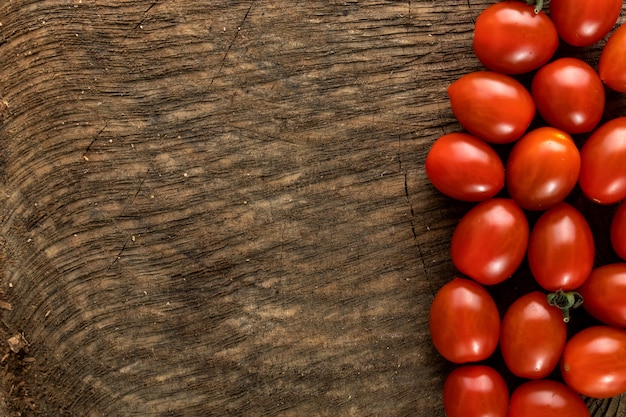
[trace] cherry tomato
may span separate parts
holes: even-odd
[[[577,290],[582,296],[584,300],[582,305],[591,315],[605,324],[617,327],[626,327],[626,299],[624,295],[626,292],[626,263],[614,263],[605,265],[595,268],[582,286]]]
[[[448,93],[452,110],[459,123],[472,134],[491,143],[510,143],[520,138],[525,132],[535,116],[535,105],[529,92],[522,84],[510,76],[490,71],[479,71],[464,75],[448,87]]]
[[[525,255],[528,243],[529,233],[529,225],[524,212],[512,199],[494,198],[477,204],[464,215],[454,230],[450,247],[452,262],[460,272],[482,284],[488,285],[500,283],[513,274],[520,265]]]
[[[610,398],[626,392],[626,330],[607,326],[592,326],[578,332],[567,342],[561,361],[561,373],[566,384],[575,391],[583,395],[594,398]]]
[[[508,74],[522,74],[536,69],[548,62],[555,52],[559,43],[558,35],[554,24],[544,12],[535,13],[533,6],[517,1],[506,1],[492,4],[481,12],[476,21],[473,42],[473,49],[478,59],[489,69],[498,72]]]
[[[523,208],[529,210],[544,210],[553,206],[567,197],[577,183],[581,164],[579,151],[569,134],[552,127],[541,127],[527,133],[514,145],[507,160],[506,177],[507,188],[512,198]]]
[[[598,74],[590,65],[579,59],[567,57],[558,59],[540,68],[535,75],[531,84],[531,92],[536,104],[537,111],[548,124],[571,134],[577,134],[589,132],[594,129],[599,122],[603,114],[605,103],[605,93],[604,86]]]
[[[507,417],[589,417],[590,413],[585,403],[577,393],[562,383],[553,380],[545,379],[540,380],[527,381],[516,388],[511,395],[510,400],[510,407]]]
[[[530,235],[527,257],[531,273],[539,284],[548,291],[555,291],[561,289],[565,291],[574,290],[584,283],[593,268],[595,255],[595,244],[591,229],[585,217],[575,208],[565,202],[561,202],[541,215],[535,224]]]
[[[607,122],[594,131],[583,145],[581,151],[581,167],[579,179],[579,184],[584,194],[593,201],[600,204],[614,204],[626,198],[626,139],[626,117],[620,117]]]
[[[548,304],[546,294],[535,291],[522,296],[510,305],[502,319],[501,326],[500,347],[503,358],[509,370],[515,375],[523,378],[534,379],[545,378],[554,370],[558,363],[566,342],[567,331],[561,310]]]
[[[447,417],[506,417],[509,399],[508,388],[503,378],[497,371],[490,367],[482,365],[466,365],[453,370],[445,381],[443,391],[443,404]]]
[[[610,229],[610,238],[613,249],[620,258],[626,260],[626,202],[622,202],[618,207],[612,218]]]
[[[589,46],[601,40],[609,33],[616,23],[622,8],[622,0],[551,0],[549,6],[550,17],[553,22],[561,38],[566,42],[571,45],[580,47],[585,46]]]
[[[496,305],[490,294],[479,284],[471,280],[463,278],[455,278],[442,287],[435,296],[430,309],[429,323],[432,342],[439,353],[448,360],[458,364],[483,360],[489,357],[496,349],[500,331],[500,316]]]
[[[482,201],[495,196],[504,187],[504,166],[498,154],[485,141],[464,133],[452,133],[443,136],[436,140],[425,159],[425,170],[433,186],[445,195],[459,200],[475,202]]]
[[[598,68],[598,72],[601,79],[608,87],[616,91],[626,93],[626,25],[621,25],[609,38],[603,48],[599,59]]]

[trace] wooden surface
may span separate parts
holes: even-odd
[[[448,257],[448,242],[454,225],[469,206],[452,202],[432,189],[423,172],[423,160],[431,144],[441,134],[459,130],[447,103],[446,85],[466,72],[482,68],[471,52],[472,21],[490,1],[365,1],[16,0],[0,2],[0,245],[4,394],[0,404],[10,416],[409,416],[442,417],[441,386],[450,367],[432,348],[428,333],[428,309],[434,293],[455,274]],[[590,402],[594,416],[624,416],[626,405],[618,399]],[[25,341],[12,351],[4,340],[21,333]]]

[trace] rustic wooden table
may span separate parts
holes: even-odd
[[[433,350],[428,335],[428,309],[435,292],[454,275],[447,246],[455,223],[469,206],[448,200],[433,189],[423,171],[423,160],[434,138],[459,129],[448,106],[446,87],[463,73],[482,68],[471,51],[473,20],[490,1],[365,1],[13,0],[0,3],[0,242],[3,386],[5,415],[64,416],[442,416],[441,387],[450,366]],[[617,400],[589,401],[594,416],[624,416],[626,404]],[[12,349],[4,341],[20,333],[24,339]],[[583,52],[597,57],[597,49]]]

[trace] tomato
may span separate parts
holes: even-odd
[[[482,284],[488,285],[500,283],[513,274],[521,264],[526,253],[529,234],[529,225],[524,212],[512,199],[494,198],[477,204],[464,215],[454,230],[450,247],[451,259],[456,268],[462,273]]]
[[[482,365],[466,365],[453,370],[445,381],[443,391],[443,399],[444,409],[447,417],[506,417],[509,399],[508,388],[502,376],[493,368]]]
[[[622,8],[622,0],[551,0],[549,6],[550,17],[553,22],[561,38],[566,42],[571,45],[580,47],[585,46],[589,46],[601,40],[609,33],[616,23]]]
[[[598,66],[598,72],[601,79],[608,87],[616,91],[626,93],[626,25],[621,25],[609,38],[604,46],[600,55]]]
[[[561,361],[561,373],[566,384],[575,391],[586,396],[596,398],[610,398],[626,392],[626,330],[608,326],[593,326],[584,329],[575,334],[567,343]]]
[[[472,134],[491,143],[510,143],[520,138],[525,132],[535,116],[535,105],[529,92],[521,83],[510,76],[488,71],[479,71],[464,75],[448,87],[448,93],[452,110],[459,123]]]
[[[543,12],[535,13],[533,6],[516,1],[504,1],[492,5],[483,10],[477,18],[474,31],[473,48],[477,57],[488,69],[505,74],[522,74],[536,69],[548,62],[558,48],[559,40],[556,28],[548,16]]]
[[[425,170],[433,186],[445,195],[459,200],[475,202],[482,201],[495,196],[504,186],[504,166],[498,154],[485,141],[464,133],[451,133],[438,138],[430,149],[425,161]]]
[[[536,105],[537,111],[548,124],[572,134],[577,134],[589,132],[594,129],[599,122],[603,114],[605,103],[605,93],[604,86],[598,74],[590,65],[579,59],[567,57],[558,59],[540,68],[533,78],[531,85],[531,92]]]
[[[527,257],[531,273],[539,284],[548,291],[555,291],[561,289],[565,291],[574,290],[584,283],[593,268],[595,255],[595,245],[592,231],[585,217],[575,208],[565,202],[561,202],[541,215],[533,227],[529,240]]]
[[[567,334],[566,324],[563,319],[563,314],[559,308],[549,305],[546,294],[535,291],[522,296],[510,305],[502,319],[501,326],[500,349],[505,362],[509,370],[516,376],[531,379],[546,378],[558,365],[560,357],[565,345]]]
[[[430,309],[429,323],[432,342],[439,353],[448,360],[458,364],[483,360],[489,357],[496,349],[500,331],[500,316],[494,300],[484,287],[474,281],[463,278],[454,278],[440,289],[435,296]]]
[[[616,254],[622,259],[626,260],[626,202],[622,202],[618,207],[612,218],[610,229],[610,238],[612,246]]]
[[[582,147],[581,152],[581,167],[579,179],[579,184],[584,194],[593,201],[600,204],[614,204],[626,198],[626,148],[626,117],[620,117],[611,120],[602,125],[592,133]]]
[[[585,403],[579,395],[567,386],[557,381],[546,379],[541,380],[527,381],[516,388],[511,395],[510,400],[510,407],[507,417],[589,417],[590,413]]]
[[[626,263],[615,263],[605,265],[595,268],[582,286],[577,290],[582,296],[584,300],[582,305],[591,315],[605,324],[617,327],[626,327],[626,290]]]
[[[506,171],[506,184],[511,197],[523,208],[529,210],[545,210],[566,198],[576,185],[580,169],[580,153],[570,135],[558,129],[551,127],[541,127],[527,133],[513,147],[508,157]]]

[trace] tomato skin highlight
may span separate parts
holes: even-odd
[[[473,47],[475,54],[482,64],[490,70],[506,74],[522,74],[536,69],[548,62],[558,48],[559,40],[555,26],[548,16],[542,11],[536,15],[533,6],[518,1],[506,1],[493,4],[482,11],[477,18],[474,30]]]
[[[626,25],[620,25],[611,35],[604,46],[601,52],[598,64],[598,71],[600,78],[606,86],[617,92],[626,93]]]
[[[565,202],[561,202],[541,215],[533,227],[529,240],[527,258],[531,272],[537,282],[545,289],[552,292],[557,290],[570,291],[575,289],[584,283],[593,269],[595,257],[595,243],[591,228],[583,215],[575,208]]]
[[[579,151],[570,135],[563,131],[552,127],[540,127],[529,132],[516,142],[511,151],[507,160],[506,173],[506,185],[511,197],[525,210],[545,210],[553,206],[566,198],[577,184],[580,168],[581,160]]]
[[[599,204],[614,204],[626,198],[626,148],[626,117],[618,117],[607,122],[599,127],[591,134],[582,147],[580,152],[581,158],[581,167],[578,181],[582,191],[587,198]]]
[[[626,330],[613,327],[600,325],[586,328],[574,334],[565,347],[561,361],[561,373],[566,384],[575,391],[588,397],[597,398],[610,398],[626,392]]]
[[[437,139],[431,148],[425,160],[425,170],[433,186],[445,195],[458,200],[472,202],[483,201],[496,195],[504,186],[504,167],[501,159],[492,147],[482,140],[471,135],[463,133],[450,133]]]
[[[537,111],[548,124],[571,134],[587,133],[594,129],[601,120],[605,105],[605,93],[604,86],[597,72],[588,63],[576,58],[564,57],[549,63],[539,69],[533,78],[531,85],[531,93],[536,105]]]
[[[482,365],[466,365],[457,368],[451,372],[444,383],[443,394],[443,404],[447,417],[506,417],[509,400],[508,388],[502,376],[493,368]]]
[[[535,116],[536,108],[532,97],[526,88],[518,81],[507,75],[489,71],[477,71],[462,76],[448,87],[448,93],[452,110],[459,123],[472,134],[488,142],[497,144],[510,143],[520,138],[525,132]]]
[[[549,5],[550,17],[554,24],[560,37],[570,45],[580,47],[589,46],[603,39],[611,30],[615,25],[622,9],[622,0],[551,0]]]
[[[440,289],[435,296],[430,308],[429,323],[431,339],[436,349],[443,357],[451,362],[459,364],[481,361],[489,357],[496,349],[498,342],[500,330],[500,316],[494,300],[484,287],[474,281],[463,278],[454,278]]]
[[[626,202],[622,202],[618,207],[612,218],[610,229],[610,238],[612,247],[617,255],[624,260],[626,260]]]
[[[546,379],[527,381],[516,388],[511,395],[509,404],[510,406],[507,417],[590,417],[590,412],[585,403],[579,395],[567,386],[557,381]]]
[[[527,250],[529,235],[529,227],[527,218],[522,210],[513,200],[504,198],[493,198],[477,204],[464,215],[456,226],[451,239],[450,251],[452,262],[460,272],[482,284],[489,285],[500,283],[512,275],[520,265],[523,260]]]
[[[510,305],[502,319],[501,326],[500,349],[505,362],[509,370],[516,376],[529,379],[538,379],[547,377],[557,366],[566,342],[567,332],[566,324],[563,320],[563,314],[559,308],[549,305],[545,294],[537,290],[520,297]]]
[[[584,299],[583,306],[588,313],[605,324],[617,327],[626,327],[626,299],[624,295],[626,292],[626,263],[615,263],[605,265],[595,268],[582,286],[577,290]]]

